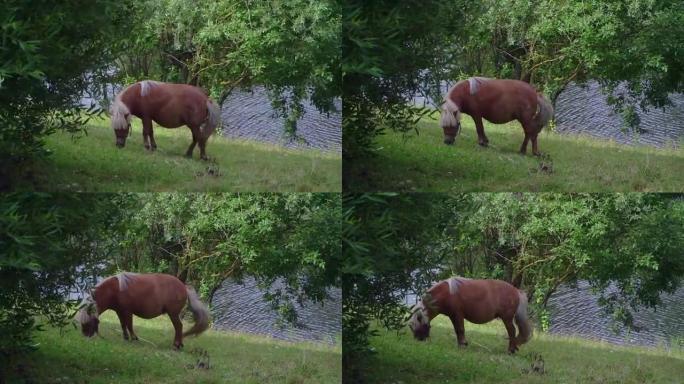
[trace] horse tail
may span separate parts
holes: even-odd
[[[527,310],[528,306],[528,302],[526,294],[522,291],[518,291],[519,293],[519,304],[515,316],[515,322],[518,328],[519,332],[518,336],[516,338],[516,344],[520,345],[526,343],[531,337],[533,332],[531,324],[529,320]]]
[[[218,105],[210,99],[207,99],[206,105],[207,107],[207,118],[205,122],[200,126],[200,133],[203,137],[208,138],[213,132],[220,122],[220,109]]]
[[[443,128],[454,128],[459,126],[460,114],[460,110],[458,106],[452,101],[448,95],[447,96],[443,105],[442,110],[440,122],[440,126]]]
[[[209,310],[205,304],[201,302],[197,294],[193,288],[189,286],[186,286],[186,292],[187,290],[189,308],[193,314],[194,320],[194,324],[190,330],[186,331],[183,335],[183,337],[191,335],[198,335],[208,329],[210,320],[210,314]]]
[[[554,112],[552,104],[545,98],[540,94],[537,95],[538,105],[539,110],[537,118],[539,122],[539,127],[540,131],[552,119]]]

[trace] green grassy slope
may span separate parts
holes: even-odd
[[[195,148],[194,159],[183,157],[191,141],[191,136],[188,128],[168,129],[155,126],[155,137],[158,147],[156,152],[146,151],[143,146],[141,125],[139,119],[134,119],[133,133],[123,149],[116,148],[114,134],[106,120],[96,120],[89,123],[87,135],[75,139],[69,134],[57,133],[47,138],[46,145],[53,153],[47,161],[36,166],[33,177],[35,185],[27,185],[19,187],[43,190],[98,191],[328,191],[341,191],[341,155],[315,150],[293,150],[270,144],[229,139],[214,134],[206,146],[210,162],[199,161],[199,148]]]
[[[454,146],[444,146],[442,131],[435,120],[425,120],[419,123],[419,135],[413,134],[409,137],[390,132],[380,137],[377,144],[378,156],[352,164],[345,162],[345,188],[354,191],[557,191],[564,192],[637,191],[652,191],[659,192],[684,190],[684,149],[665,149],[625,146],[607,140],[558,134],[544,130],[539,137],[539,149],[549,157],[538,158],[531,155],[531,146],[528,146],[528,156],[518,154],[524,135],[518,122],[503,125],[485,124],[485,131],[490,141],[488,149],[478,146],[473,122],[467,115],[463,120],[463,129]]]
[[[101,316],[100,332],[103,338],[87,339],[70,325],[61,335],[59,330],[50,328],[38,334],[39,349],[26,361],[22,363],[23,371],[28,372],[23,377],[17,374],[8,381],[21,383],[25,379],[40,383],[274,383],[341,383],[341,348],[316,343],[290,343],[259,336],[210,330],[199,336],[186,338],[182,352],[173,350],[173,327],[168,317],[163,316],[150,320],[134,319],[134,329],[137,335],[147,341],[128,342],[122,339],[119,323],[115,313],[109,310]],[[209,369],[199,368],[199,362],[209,364]],[[205,350],[208,358],[201,355]]]
[[[537,334],[514,355],[507,354],[507,336],[503,324],[498,320],[482,325],[476,325],[466,322],[466,337],[470,345],[462,349],[456,346],[456,340],[452,325],[446,317],[440,316],[433,320],[430,341],[416,342],[408,329],[399,333],[379,330],[380,335],[371,340],[377,351],[366,363],[362,370],[371,383],[511,383],[611,383],[620,384],[643,383],[680,383],[684,373],[684,350],[670,350],[651,348],[618,346],[579,338]],[[536,354],[540,354],[543,361],[544,373],[538,373],[531,369]]]

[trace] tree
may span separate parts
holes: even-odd
[[[65,300],[69,292],[84,279],[101,270],[101,264],[106,256],[102,242],[104,228],[116,215],[113,209],[117,203],[125,205],[125,199],[119,199],[104,195],[81,195],[20,193],[16,194],[5,194],[0,197],[0,333],[4,334],[0,341],[0,380],[4,375],[5,370],[12,365],[16,356],[36,348],[31,341],[33,333],[42,329],[42,321],[37,321],[38,315],[50,325],[64,326],[67,322],[74,304]]]
[[[389,0],[372,2],[356,1],[347,1],[343,9],[342,70],[344,74],[343,85],[344,108],[343,115],[343,156],[350,161],[371,152],[374,139],[387,127],[397,131],[404,132],[414,129],[417,119],[430,111],[410,106],[407,101],[420,92],[436,93],[440,80],[445,79],[446,72],[456,47],[453,43],[454,37],[460,33],[464,11],[470,2],[460,1],[449,3],[437,1],[402,1]]]
[[[10,178],[15,179],[27,172],[32,161],[47,156],[48,152],[44,147],[43,138],[59,130],[74,132],[82,130],[87,118],[83,115],[78,103],[86,84],[85,75],[99,68],[112,59],[112,50],[107,48],[125,31],[126,3],[101,0],[70,2],[11,0],[4,2],[0,15],[0,29],[3,45],[0,55],[0,123],[0,184],[0,189],[10,188]]]

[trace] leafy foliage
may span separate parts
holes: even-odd
[[[115,215],[110,211],[114,202],[105,195],[53,195],[25,193],[21,194],[6,194],[0,197],[0,333],[4,334],[0,341],[0,378],[15,355],[36,348],[32,343],[32,332],[41,329],[34,316],[41,315],[52,325],[66,325],[72,303],[65,300],[69,292],[84,279],[101,270],[101,263],[106,254],[103,248],[103,230]]]
[[[103,66],[113,51],[102,48],[111,44],[125,28],[115,29],[117,25],[124,26],[126,4],[101,0],[85,2],[67,2],[10,0],[4,2],[0,15],[0,29],[3,45],[0,56],[0,124],[3,128],[0,132],[0,189],[9,188],[8,178],[21,174],[30,161],[47,155],[41,138],[58,130],[74,132],[81,130],[86,120],[78,107],[80,95],[86,84],[85,73]],[[90,110],[90,116],[96,111]]]
[[[362,155],[371,149],[374,137],[380,134],[385,126],[403,132],[414,129],[417,118],[430,111],[410,106],[405,102],[418,92],[436,92],[436,86],[445,76],[445,70],[453,57],[447,53],[451,51],[453,36],[459,33],[465,1],[450,2],[430,1],[402,1],[389,0],[372,2],[358,1],[346,1],[343,11],[342,71],[344,75],[343,86],[344,107],[343,116],[343,154],[347,159]]]

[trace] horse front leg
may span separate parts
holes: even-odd
[[[451,315],[450,318],[452,322],[455,332],[457,336],[457,342],[459,346],[467,346],[468,344],[467,340],[465,339],[464,318],[457,315]]]
[[[179,313],[173,314],[169,313],[169,316],[172,323],[175,331],[174,346],[178,350],[183,347],[182,338],[182,321],[180,320]]]
[[[478,116],[479,117],[473,117],[474,122],[475,122],[477,134],[478,136],[478,142],[480,146],[487,147],[488,145],[488,139],[485,134],[484,129],[482,118]]]
[[[123,336],[124,340],[129,340],[129,335],[127,329],[127,321],[126,314],[119,311],[115,311],[120,321],[120,324],[123,332]]]
[[[515,353],[518,349],[518,348],[515,341],[515,334],[516,332],[514,324],[512,319],[502,319],[507,331],[509,339],[509,345],[508,350],[510,354]]]
[[[143,123],[143,141],[144,145],[147,150],[152,150],[156,149],[156,144],[152,146],[153,139],[150,139],[152,135],[152,121],[151,119],[147,117],[143,117],[142,121]]]

